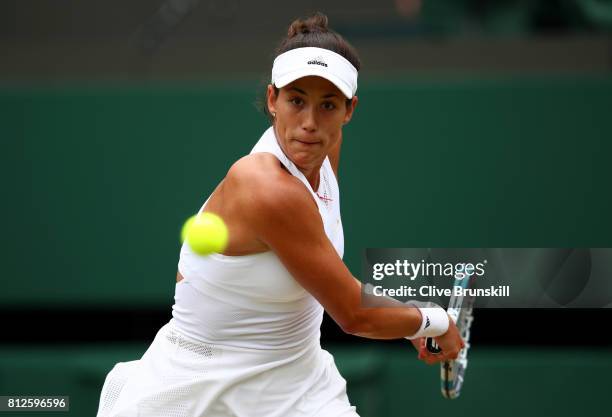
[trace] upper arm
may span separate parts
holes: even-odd
[[[274,251],[284,265],[300,285],[315,297],[330,315],[345,330],[353,324],[360,301],[360,284],[351,274],[325,233],[322,221],[316,205],[308,192],[295,177],[285,176],[287,178],[273,179],[266,177],[267,181],[257,184],[252,184],[249,188],[252,192],[243,196],[248,202],[248,212],[249,222],[260,239]],[[252,177],[245,181],[258,182],[256,178]]]

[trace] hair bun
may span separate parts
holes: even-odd
[[[313,15],[305,19],[297,19],[292,22],[289,28],[288,33],[288,38],[292,38],[299,34],[305,34],[315,32],[328,32],[328,20],[327,16],[319,12],[318,12]]]

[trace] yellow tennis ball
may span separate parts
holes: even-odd
[[[189,217],[185,223],[183,225],[181,229],[180,236],[180,240],[181,244],[186,240],[187,232],[195,220],[196,216],[198,215],[194,215],[190,217]]]
[[[206,255],[217,252],[223,252],[227,246],[229,236],[227,227],[223,219],[215,214],[206,212],[191,217],[186,222],[182,229],[181,236],[188,244],[194,252],[200,255]]]

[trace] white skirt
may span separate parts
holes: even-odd
[[[177,331],[170,322],[160,329],[151,345],[140,360],[117,363],[107,376],[101,394],[97,417],[134,417],[138,416],[183,417],[358,417],[354,406],[350,405],[346,392],[346,382],[338,372],[332,356],[320,347],[318,343],[293,350],[257,351],[208,344],[192,339]]]

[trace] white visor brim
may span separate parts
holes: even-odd
[[[332,83],[349,99],[353,97],[357,89],[357,71],[351,63],[340,55],[330,50],[320,48],[309,47],[305,48],[299,48],[288,51],[280,55],[275,59],[272,71],[272,82],[276,87],[281,88],[300,78],[308,76],[318,76],[326,79]]]

